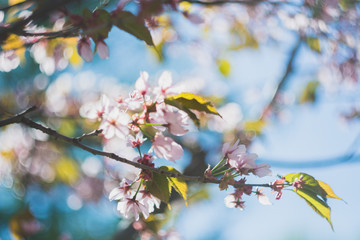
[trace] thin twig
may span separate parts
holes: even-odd
[[[0,121],[0,127],[1,127],[14,123],[19,123],[25,115],[36,110],[38,108],[35,106],[33,106],[28,109],[24,111],[23,112],[16,115],[7,119]]]
[[[95,130],[87,134],[83,134],[83,135],[75,139],[80,142],[81,141],[85,138],[93,136],[97,136],[101,133],[102,133],[103,130],[102,129],[99,129]]]
[[[278,84],[275,92],[271,100],[267,106],[265,107],[263,112],[259,120],[263,120],[266,116],[269,111],[273,108],[277,101],[277,99],[280,93],[283,89],[291,74],[293,70],[293,64],[299,49],[300,49],[301,44],[302,40],[300,36],[292,50],[289,58],[287,62],[287,66],[285,71],[281,79]]]

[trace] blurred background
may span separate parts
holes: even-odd
[[[98,128],[99,123],[86,120],[79,110],[85,103],[98,101],[102,93],[114,98],[128,95],[141,71],[148,71],[153,87],[163,71],[170,71],[176,86],[205,97],[213,102],[223,118],[203,116],[201,130],[192,127],[189,133],[177,139],[186,149],[182,159],[171,165],[189,175],[202,175],[208,164],[215,165],[220,160],[222,143],[238,140],[259,156],[258,161],[272,165],[273,176],[264,178],[248,177],[248,183],[270,183],[280,176],[295,172],[305,172],[328,184],[342,200],[329,199],[333,228],[292,191],[285,191],[280,200],[275,200],[276,193],[264,189],[273,206],[262,206],[253,195],[245,198],[245,211],[226,208],[223,200],[231,191],[220,191],[216,185],[189,183],[189,207],[175,193],[171,199],[171,212],[164,206],[157,212],[155,220],[135,223],[120,216],[116,209],[116,203],[108,201],[108,194],[124,176],[134,176],[138,170],[106,158],[95,156],[52,138],[40,132],[18,124],[9,125],[0,129],[0,239],[183,239],[187,240],[216,239],[360,239],[360,223],[358,219],[360,196],[356,183],[360,169],[360,140],[358,64],[359,38],[359,3],[350,0],[318,1],[239,1],[235,3],[175,2],[176,10],[161,2],[163,9],[147,22],[155,47],[150,46],[126,32],[113,27],[105,41],[109,49],[109,59],[100,59],[96,53],[91,62],[84,62],[77,52],[77,38],[57,38],[36,42],[25,48],[18,48],[16,41],[3,43],[0,55],[0,118],[5,119],[34,105],[40,106],[40,110],[28,116],[72,138]],[[105,141],[101,136],[84,140],[88,145],[132,159],[137,153],[118,140]],[[118,6],[118,1],[92,1],[66,6],[69,11],[78,12],[83,8],[95,9],[99,4],[110,11]],[[31,9],[18,7],[14,9],[0,11],[0,23],[5,24],[14,16],[28,13]],[[66,16],[54,13],[43,27],[47,29],[65,24]],[[119,2],[128,10],[138,14],[143,8],[141,2]],[[0,1],[1,7],[16,4],[22,1]],[[166,160],[155,160],[155,166],[170,165]]]

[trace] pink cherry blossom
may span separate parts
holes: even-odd
[[[243,210],[245,206],[244,203],[244,201],[241,201],[241,198],[237,198],[234,194],[231,194],[226,197],[225,196],[224,202],[226,207],[231,208],[240,208],[238,209]]]
[[[181,136],[188,132],[188,131],[189,130],[184,127],[188,125],[188,116],[185,112],[181,111],[170,111],[168,110],[164,112],[164,118],[168,125],[168,129],[170,133],[177,136]]]
[[[134,217],[137,222],[139,219],[139,214],[142,213],[145,219],[149,217],[149,208],[148,208],[137,200],[132,198],[125,198],[118,202],[117,209],[118,210],[119,210],[122,215],[127,218]]]
[[[272,175],[272,171],[270,169],[270,165],[266,163],[260,163],[262,164],[258,164],[253,170],[254,175],[258,176],[259,177],[270,176]]]
[[[303,185],[306,183],[301,179],[303,179],[303,175],[302,174],[299,178],[295,178],[294,182],[292,184],[295,189],[296,192],[297,190],[303,188]]]
[[[135,88],[141,95],[145,95],[149,89],[148,80],[149,76],[147,72],[142,72],[141,71],[140,76],[137,80],[135,84]]]
[[[130,118],[127,113],[121,111],[117,108],[113,108],[108,115],[103,121],[100,126],[100,127],[103,131],[104,136],[106,139],[110,139],[116,136],[122,139],[125,139],[129,132],[128,125],[130,122]]]
[[[129,95],[129,98],[127,98],[123,101],[123,105],[125,105],[128,109],[136,111],[142,109],[144,105],[144,98],[142,94],[137,90],[133,90]]]
[[[90,38],[83,38],[78,41],[77,48],[79,55],[87,62],[91,62],[93,58],[93,53],[91,49],[91,43],[89,39]]]
[[[284,188],[284,184],[285,182],[284,178],[280,178],[282,179],[279,179],[271,183],[270,182],[271,188],[275,191],[273,192],[278,192],[276,196],[276,200],[279,200],[282,196],[282,189]]]
[[[165,158],[167,160],[175,162],[175,160],[180,159],[183,154],[183,150],[181,146],[172,139],[173,138],[163,136],[160,132],[155,137],[154,139],[153,146],[154,151],[157,157],[161,158]]]
[[[104,114],[108,113],[111,106],[110,107],[110,102],[109,98],[105,95],[102,95],[100,100],[98,102],[85,104],[81,107],[80,112],[83,117],[94,120],[99,120],[103,119],[104,115]]]
[[[98,54],[101,59],[107,59],[109,56],[109,49],[107,45],[104,41],[105,40],[101,40],[97,42],[96,46],[96,50]]]
[[[109,199],[110,201],[115,200],[120,200],[124,198],[130,198],[131,196],[131,184],[133,182],[125,178],[120,182],[120,186],[116,188],[115,188],[111,191],[109,195]]]
[[[174,93],[171,91],[172,81],[172,77],[171,72],[167,71],[164,71],[159,78],[158,83],[158,88],[157,86],[154,90],[154,93],[161,99],[165,97],[168,95]]]
[[[256,168],[257,164],[256,166],[255,160],[257,159],[257,155],[253,153],[249,154],[245,153],[243,153],[236,156],[238,157],[235,158],[229,158],[227,162],[228,162],[229,167],[234,169],[240,173],[243,174],[247,175],[249,171],[253,170],[252,169]]]
[[[262,193],[263,188],[260,189],[256,188],[256,190],[255,194],[257,195],[258,199],[259,202],[263,205],[272,205],[272,204],[269,199],[266,195]]]
[[[239,140],[240,142],[239,138],[232,146],[229,142],[225,143],[224,144],[222,150],[223,155],[228,158],[236,158],[236,156],[242,154],[246,152],[246,148],[245,145],[239,145]]]
[[[143,204],[148,210],[149,208],[149,213],[153,212],[155,210],[154,207],[159,208],[160,206],[161,201],[157,198],[153,196],[150,192],[145,190],[141,190],[140,192],[139,190],[139,202]]]
[[[136,134],[136,138],[131,135],[128,136],[128,141],[127,146],[134,148],[136,148],[142,145],[143,143],[143,142],[147,139],[143,137],[143,133],[140,131]]]

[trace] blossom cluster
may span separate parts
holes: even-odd
[[[104,137],[107,140],[116,138],[127,142],[127,146],[136,149],[140,155],[132,160],[154,168],[154,162],[155,157],[162,158],[174,162],[183,156],[183,148],[173,139],[171,135],[179,136],[183,135],[188,131],[187,127],[189,118],[186,113],[172,106],[165,104],[165,100],[168,95],[177,93],[173,90],[172,83],[172,75],[168,72],[163,72],[159,79],[157,87],[151,88],[148,82],[149,76],[147,72],[142,72],[135,83],[135,89],[131,92],[127,98],[119,97],[113,100],[103,94],[97,103],[88,103],[82,106],[80,110],[80,114],[87,118],[100,121],[100,128]],[[118,210],[126,217],[134,216],[138,220],[140,212],[146,219],[154,209],[154,205],[158,207],[161,202],[142,187],[146,182],[152,180],[152,172],[148,170],[142,170],[135,182],[139,182],[138,191],[130,191],[131,187],[135,183],[130,183],[126,181],[121,182],[119,187],[110,192],[110,200],[118,200]],[[144,153],[141,151],[141,147],[146,140],[151,141],[151,146],[148,152]],[[164,133],[167,129],[168,133]]]
[[[226,206],[230,208],[238,208],[242,210],[245,206],[242,198],[244,194],[249,195],[256,193],[260,203],[266,205],[271,205],[271,203],[265,194],[261,193],[262,189],[256,189],[253,193],[253,186],[245,184],[246,180],[244,177],[239,180],[234,179],[240,176],[247,175],[251,173],[259,177],[262,177],[271,175],[270,165],[265,163],[256,164],[255,160],[257,159],[257,155],[253,153],[247,153],[245,145],[240,144],[238,139],[232,146],[231,143],[224,143],[222,150],[223,158],[216,166],[211,169],[209,167],[204,174],[206,178],[212,179],[216,179],[217,176],[221,176],[221,182],[219,185],[220,190],[228,189],[228,185],[236,185],[240,186],[235,189],[235,192],[227,196],[224,201]]]
[[[121,182],[119,187],[115,188],[110,192],[109,197],[110,200],[118,200],[117,210],[123,215],[127,218],[130,217],[134,217],[136,221],[139,220],[139,212],[146,218],[150,215],[149,214],[155,210],[155,207],[158,208],[160,207],[160,200],[155,197],[148,191],[144,189],[140,190],[140,185],[137,190],[131,189],[134,183],[129,180],[124,178]]]

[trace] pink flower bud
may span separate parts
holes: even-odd
[[[93,58],[93,52],[92,52],[90,44],[91,44],[89,39],[87,38],[83,38],[78,41],[77,48],[79,55],[87,62],[91,62]]]
[[[107,59],[109,56],[109,49],[106,43],[102,40],[101,39],[98,43],[97,41],[96,50],[98,54],[101,59]]]

